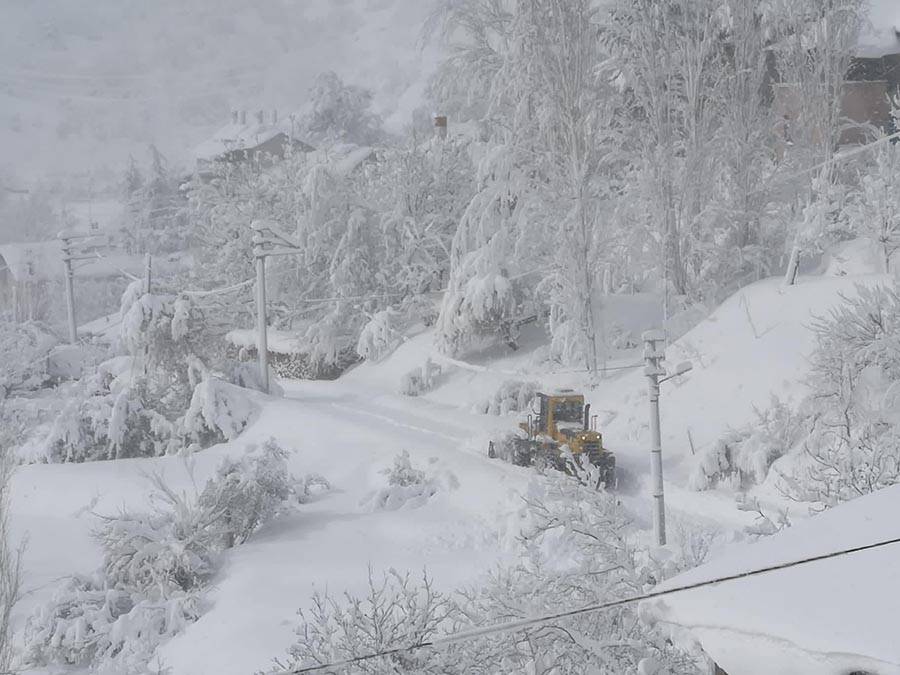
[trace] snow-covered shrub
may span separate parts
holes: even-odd
[[[455,486],[455,477],[447,476],[447,481],[442,480],[439,476],[429,475],[413,466],[408,451],[404,450],[395,456],[393,466],[380,472],[387,477],[387,485],[365,499],[364,503],[374,510],[396,510],[402,508],[420,508],[446,485],[450,488]]]
[[[159,645],[182,631],[186,625],[200,618],[197,593],[176,594],[161,602],[142,599],[129,592],[111,587],[99,577],[74,577],[57,591],[49,603],[32,617],[26,628],[25,662],[32,665],[56,663],[76,666],[106,675],[144,674],[154,651]]]
[[[689,564],[700,564],[710,541],[705,536],[690,558],[655,556],[643,549],[631,516],[613,495],[589,486],[582,473],[592,468],[575,465],[571,476],[558,472],[536,477],[524,498],[524,504],[514,523],[520,535],[513,543],[520,558],[447,595],[437,593],[427,575],[419,584],[392,570],[383,582],[374,582],[370,571],[368,596],[361,598],[348,594],[341,598],[319,593],[313,597],[311,609],[301,611],[296,643],[290,648],[288,667],[315,666],[382,650],[398,650],[382,660],[365,661],[334,671],[341,674],[386,672],[515,674],[522,673],[635,673],[651,662],[658,664],[657,673],[696,675],[702,670],[694,658],[677,650],[662,632],[640,620],[636,606],[627,604],[612,610],[556,619],[536,629],[504,632],[432,649],[402,651],[402,647],[439,638],[445,635],[644,593],[658,582]]]
[[[433,390],[438,384],[441,373],[441,368],[439,364],[436,364],[429,357],[421,367],[414,368],[408,372],[401,378],[400,389],[400,393],[407,396],[419,396]]]
[[[37,322],[18,323],[10,321],[0,321],[0,398],[13,389],[33,389],[44,385],[50,378],[48,370],[48,357],[52,348],[58,344],[58,340],[48,328]]]
[[[891,259],[900,247],[900,149],[893,143],[883,143],[874,150],[874,165],[861,176],[858,190],[851,193],[850,202],[848,207],[850,223],[856,233],[869,237],[881,247],[885,272],[891,272]]]
[[[41,460],[49,462],[77,462],[161,455],[173,448],[175,425],[160,414],[144,405],[141,390],[126,386],[117,390],[113,387],[114,379],[109,372],[102,370],[71,387],[65,406],[42,441]]]
[[[613,494],[595,488],[590,476],[580,475],[592,467],[572,466],[573,476],[554,471],[534,478],[525,496],[520,520],[520,562],[491,573],[482,582],[460,592],[459,607],[469,625],[484,625],[544,614],[645,592],[653,585],[681,570],[685,563],[675,557],[659,559],[644,549],[631,516]],[[696,661],[674,648],[663,634],[639,620],[636,606],[623,606],[610,611],[558,619],[537,630],[499,634],[471,644],[468,648],[491,659],[487,672],[570,672],[635,673],[640,662],[649,659],[664,665],[666,673],[698,673]]]
[[[316,496],[331,489],[331,484],[326,478],[316,473],[311,473],[304,476],[296,485],[297,499],[300,503],[306,503],[312,500]]]
[[[758,498],[750,497],[745,494],[739,494],[737,501],[737,508],[742,511],[756,513],[756,518],[754,523],[744,528],[745,533],[754,538],[770,536],[791,525],[787,511],[783,510],[773,514],[766,513],[760,504]]]
[[[209,511],[221,510],[227,548],[246,542],[257,529],[283,512],[292,504],[307,496],[309,487],[314,484],[314,479],[299,485],[288,472],[287,461],[289,454],[272,440],[268,440],[259,451],[235,459],[227,459],[218,467],[215,477],[208,482],[199,499],[200,505]]]
[[[210,376],[198,384],[194,389],[189,405],[181,423],[181,429],[186,439],[204,446],[236,438],[248,424],[256,413],[257,407],[248,396],[247,391],[217,378]]]
[[[91,577],[75,577],[65,584],[47,605],[30,617],[25,628],[26,660],[31,665],[71,664],[113,674],[143,673],[150,656],[160,644],[200,617],[200,598],[218,566],[222,551],[245,542],[257,529],[297,503],[295,483],[287,471],[287,453],[272,441],[237,460],[225,460],[197,495],[179,494],[159,476],[153,476],[153,510],[146,512],[123,511],[113,516],[103,516],[95,535],[103,550],[103,566]]]
[[[859,286],[854,297],[848,298],[813,325],[816,336],[816,348],[810,360],[809,386],[812,392],[805,403],[810,431],[802,443],[803,451],[790,476],[784,476],[783,489],[793,498],[827,507],[900,482],[900,402],[896,395],[900,374],[900,295],[895,287],[879,285],[874,287]]]
[[[744,428],[729,431],[712,446],[702,453],[689,479],[689,488],[699,491],[710,489],[723,482],[735,489],[745,489],[764,482],[773,463],[792,449],[802,437],[803,425],[802,415],[798,414],[786,403],[772,395],[770,406],[762,410],[754,408],[755,420]]]
[[[188,299],[174,296],[144,294],[136,281],[126,289],[121,305],[122,327],[120,341],[128,354],[101,365],[93,374],[67,389],[69,399],[44,439],[41,461],[74,462],[163,455],[195,443],[203,447],[236,437],[248,424],[256,409],[246,391],[213,376],[198,355],[208,352],[206,333],[201,316]]]
[[[474,405],[473,410],[481,414],[498,415],[505,415],[511,412],[522,412],[530,409],[539,388],[537,382],[528,382],[516,380],[506,380],[497,390],[492,397]]]
[[[402,337],[396,326],[397,319],[396,314],[392,309],[386,309],[376,313],[363,328],[358,339],[356,350],[361,358],[371,361],[378,361],[393,351],[402,341]]]
[[[314,594],[310,609],[300,611],[300,625],[296,631],[298,638],[289,650],[290,657],[287,664],[278,664],[288,668],[308,667],[339,661],[429,640],[441,634],[449,628],[456,611],[452,600],[435,589],[427,574],[418,582],[392,569],[380,580],[376,580],[370,567],[367,594],[363,597],[347,594],[340,598],[331,596],[328,592]],[[332,669],[337,674],[363,673],[377,675],[388,672],[442,675],[462,674],[468,672],[462,663],[456,663],[447,655],[455,650],[423,650],[396,653],[382,658],[362,661],[350,668]]]

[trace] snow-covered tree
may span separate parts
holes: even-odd
[[[178,177],[172,173],[165,158],[154,145],[149,148],[150,164],[145,176],[132,156],[129,162],[123,179],[122,190],[126,206],[125,219],[123,226],[124,244],[132,253],[169,253],[185,249],[191,240],[188,204],[180,189]]]
[[[0,431],[0,673],[12,672],[12,660],[13,640],[11,619],[12,609],[19,597],[20,567],[20,549],[15,546],[9,530],[8,517],[9,482],[13,468],[13,459],[11,453],[11,438],[7,438],[5,431]]]
[[[895,143],[883,143],[874,150],[874,164],[861,169],[858,189],[852,193],[848,207],[850,225],[856,233],[869,237],[881,247],[886,272],[891,272],[891,259],[900,247],[900,150]]]
[[[896,384],[900,379],[900,346],[897,335],[900,328],[900,296],[895,288],[880,285],[873,287],[859,286],[854,297],[848,299],[815,323],[816,349],[811,358],[810,386],[812,391],[807,402],[811,432],[803,443],[803,455],[794,475],[786,477],[785,490],[794,498],[828,507],[900,481],[900,445],[897,424],[900,420],[897,415]]]
[[[333,71],[327,71],[318,75],[310,89],[308,106],[297,121],[298,127],[295,133],[309,142],[316,144],[353,143],[361,145],[372,145],[379,142],[385,135],[380,118],[372,110],[373,93],[368,89],[346,83]]]
[[[466,349],[475,338],[492,333],[514,344],[514,327],[524,297],[517,288],[515,272],[545,265],[543,297],[555,315],[549,326],[554,338],[570,346],[559,350],[595,371],[602,356],[602,338],[594,315],[598,300],[600,264],[611,240],[609,221],[616,127],[611,82],[596,74],[605,57],[600,48],[596,7],[590,1],[565,3],[538,0],[509,4],[480,1],[444,4],[437,16],[454,54],[445,64],[435,86],[445,95],[453,89],[475,96],[488,94],[482,125],[490,138],[479,156],[479,189],[463,216],[452,245],[450,281],[438,325],[439,346],[450,354]]]

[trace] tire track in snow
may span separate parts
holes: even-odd
[[[337,409],[346,411],[376,419],[396,427],[406,429],[420,433],[438,437],[456,444],[460,444],[466,441],[468,436],[462,435],[453,435],[432,429],[403,422],[395,418],[382,414],[361,408],[339,403],[331,402],[330,406]]]

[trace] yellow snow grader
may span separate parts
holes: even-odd
[[[542,465],[549,466],[563,471],[567,470],[565,446],[575,459],[585,455],[592,464],[600,469],[600,479],[609,488],[616,486],[615,456],[604,447],[602,436],[596,429],[596,416],[591,417],[589,404],[585,405],[584,396],[568,388],[552,393],[537,393],[538,410],[528,413],[527,420],[519,424],[520,433],[496,445],[492,441],[489,445],[489,457],[500,457],[520,466]]]

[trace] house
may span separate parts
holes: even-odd
[[[841,106],[843,117],[852,125],[841,133],[840,144],[857,144],[866,142],[868,135],[863,125],[870,124],[888,133],[895,131],[891,114],[891,100],[900,94],[900,4],[892,0],[873,0],[871,22],[860,35],[843,86]],[[785,122],[782,132],[790,141],[790,122],[796,117],[800,93],[791,82],[774,82],[772,86],[773,94],[773,105]],[[853,122],[860,126],[854,128]]]
[[[665,630],[674,642],[686,647],[702,649],[717,665],[715,672],[734,675],[900,675],[900,644],[897,615],[900,604],[900,542],[664,596],[641,603],[641,616]],[[900,484],[847,502],[756,542],[731,545],[720,557],[662,583],[659,590],[687,585],[900,538]]]
[[[48,321],[64,315],[62,286],[64,281],[65,267],[63,262],[62,243],[57,239],[46,241],[0,244],[0,316],[6,315],[15,321]],[[96,315],[95,309],[115,303],[132,277],[140,278],[145,268],[145,257],[137,255],[130,255],[104,248],[96,250],[97,260],[83,260],[75,263],[74,274],[78,288],[76,293],[81,315]],[[161,261],[155,264],[155,269],[167,269],[174,264]]]
[[[307,152],[314,150],[312,146],[294,137],[291,119],[279,121],[277,110],[267,116],[266,111],[259,111],[248,124],[246,111],[233,111],[231,123],[220,128],[212,137],[196,146],[193,151],[198,171],[202,175],[216,162],[240,163],[247,162],[258,162],[265,163],[273,158],[284,158],[286,147],[293,147],[296,151]]]

